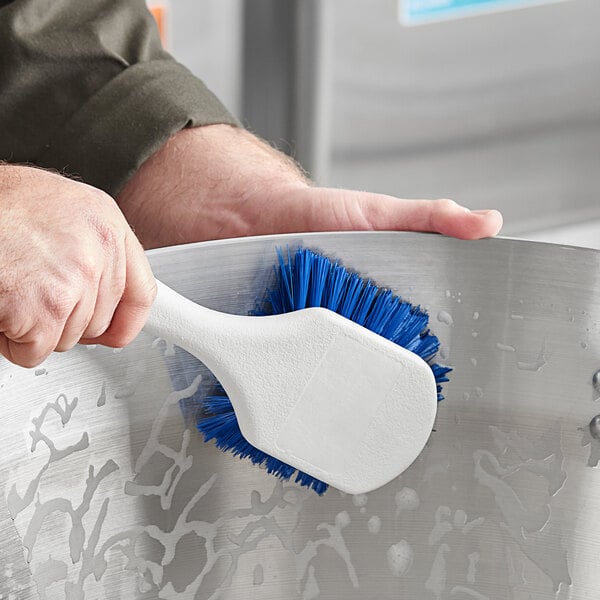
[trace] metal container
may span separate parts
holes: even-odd
[[[276,247],[301,244],[319,250],[430,311],[430,328],[442,340],[441,361],[454,367],[430,440],[418,460],[398,479],[371,494],[351,497],[331,489],[322,497],[293,483],[282,483],[256,467],[203,443],[192,426],[198,399],[215,383],[203,366],[180,350],[143,334],[121,352],[102,347],[83,347],[52,356],[39,368],[28,370],[0,363],[0,439],[0,599],[223,599],[500,600],[597,599],[600,557],[600,417],[600,251],[505,239],[467,242],[426,234],[357,232],[259,237],[176,247],[149,252],[156,276],[185,295],[214,309],[246,314],[271,282]]]

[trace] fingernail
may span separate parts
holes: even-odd
[[[483,216],[488,215],[496,211],[487,209],[485,210],[472,210],[471,212],[474,214]]]

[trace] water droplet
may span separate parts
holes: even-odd
[[[453,325],[453,319],[451,315],[447,312],[442,310],[438,312],[437,317],[438,321],[448,325]]]
[[[100,394],[100,396],[98,397],[96,405],[99,407],[105,406],[106,402],[106,382],[103,382]]]
[[[474,330],[473,330],[471,334],[473,338],[476,338],[478,336],[478,332]]]
[[[264,581],[264,573],[262,565],[258,564],[257,564],[254,569],[253,578],[253,584],[256,585],[262,585]]]
[[[477,365],[477,359],[473,357],[470,359],[473,366],[476,367]]]
[[[497,343],[496,346],[499,350],[510,352],[514,352],[517,350],[512,346],[500,343]]]
[[[341,528],[348,526],[350,522],[351,521],[350,516],[347,511],[342,511],[336,515],[335,520],[336,525]]]
[[[454,519],[454,523],[455,527],[463,527],[466,525],[467,521],[467,515],[465,511],[461,509],[459,509],[455,512]]]
[[[395,494],[395,502],[399,510],[413,510],[419,507],[420,501],[417,492],[411,488],[405,487]]]
[[[590,432],[591,436],[595,439],[600,439],[600,415],[596,415],[591,421],[589,425]]]
[[[545,359],[542,354],[535,362],[531,362],[517,361],[517,368],[520,370],[529,371],[533,371],[538,372],[546,363]]]
[[[516,320],[524,320],[524,316],[523,315],[515,314],[511,314],[511,319]]]
[[[381,528],[381,521],[380,517],[376,516],[371,516],[367,524],[368,530],[368,531],[373,534],[377,534],[380,532]]]
[[[359,494],[357,495],[353,495],[352,499],[353,505],[359,507],[365,507],[368,501],[368,497],[367,494]]]
[[[413,561],[414,555],[412,548],[406,540],[402,540],[399,542],[391,546],[387,552],[387,560],[390,569],[395,576],[399,577],[407,573],[411,566]]]
[[[600,370],[599,370],[594,373],[594,374],[592,378],[592,383],[595,390],[600,393]]]
[[[480,315],[479,314],[477,311],[473,313],[473,320],[478,320]]]

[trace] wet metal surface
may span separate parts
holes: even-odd
[[[421,456],[401,477],[375,492],[352,497],[331,489],[322,498],[291,483],[281,484],[263,471],[203,443],[192,426],[197,400],[212,390],[212,377],[200,364],[177,348],[143,334],[122,352],[96,346],[51,356],[40,368],[28,370],[0,363],[0,434],[4,443],[0,461],[0,593],[3,599],[163,598],[168,599],[396,599],[585,600],[595,598],[600,580],[598,569],[600,514],[600,441],[590,425],[600,410],[592,377],[600,363],[600,252],[504,239],[463,242],[432,235],[393,233],[345,233],[269,237],[177,247],[149,253],[157,277],[199,303],[228,312],[247,314],[271,281],[276,247],[301,244],[317,249],[430,311],[430,326],[442,342],[440,361],[455,367],[431,437]]]

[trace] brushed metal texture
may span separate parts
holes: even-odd
[[[204,367],[182,351],[144,334],[121,352],[97,346],[54,355],[36,370],[0,363],[0,433],[3,445],[0,461],[0,589],[3,598],[94,599],[336,599],[503,600],[592,599],[597,597],[600,517],[600,438],[590,424],[600,412],[600,392],[591,383],[600,366],[600,251],[505,239],[466,242],[429,234],[352,232],[257,237],[169,248],[148,253],[156,276],[183,294],[212,308],[245,315],[272,281],[276,247],[303,245],[320,251],[429,310],[431,330],[442,339],[441,361],[454,367],[431,438],[417,461],[398,479],[369,495],[347,496],[331,488],[322,498],[291,483],[282,483],[252,465],[203,443],[193,426],[199,400],[215,383]]]

